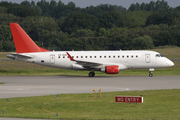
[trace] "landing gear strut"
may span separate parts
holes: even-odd
[[[149,69],[149,77],[153,77],[152,71],[154,71],[154,68],[150,68],[152,69]]]
[[[94,77],[95,75],[94,71],[92,71],[89,73],[89,77]]]
[[[153,77],[152,71],[149,71],[149,77]]]

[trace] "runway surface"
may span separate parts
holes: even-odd
[[[138,90],[144,90],[165,89],[180,89],[180,76],[155,76],[151,78],[147,76],[98,76],[91,78],[87,77],[67,76],[0,76],[0,82],[6,83],[4,84],[0,84],[0,99],[3,98],[21,97],[30,96],[50,95],[54,94],[58,94],[79,93],[93,93],[92,89],[102,89],[102,92],[120,91],[124,91],[131,90],[131,91]]]

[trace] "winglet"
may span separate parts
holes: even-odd
[[[71,61],[75,61],[71,55],[67,52],[66,52]]]

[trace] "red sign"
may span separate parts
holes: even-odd
[[[143,103],[143,97],[137,97],[123,96],[115,96],[115,102],[119,102],[130,103]]]

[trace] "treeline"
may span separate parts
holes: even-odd
[[[76,7],[75,3],[71,2],[67,4],[62,3],[61,1],[57,2],[53,0],[49,2],[42,0],[36,3],[34,1],[28,2],[29,1],[24,1],[19,4],[4,1],[0,2],[0,51],[14,51],[15,49],[9,25],[9,23],[14,22],[19,23],[22,27],[38,45],[47,49],[62,50],[116,50],[121,49],[125,50],[130,49],[149,49],[160,46],[169,45],[176,46],[180,46],[180,6],[175,8],[171,8],[166,1],[162,0],[162,1],[159,0],[155,2],[153,1],[147,4],[143,3],[141,4],[137,3],[130,6],[128,10],[122,6],[103,4],[96,6],[92,6],[84,8]]]

